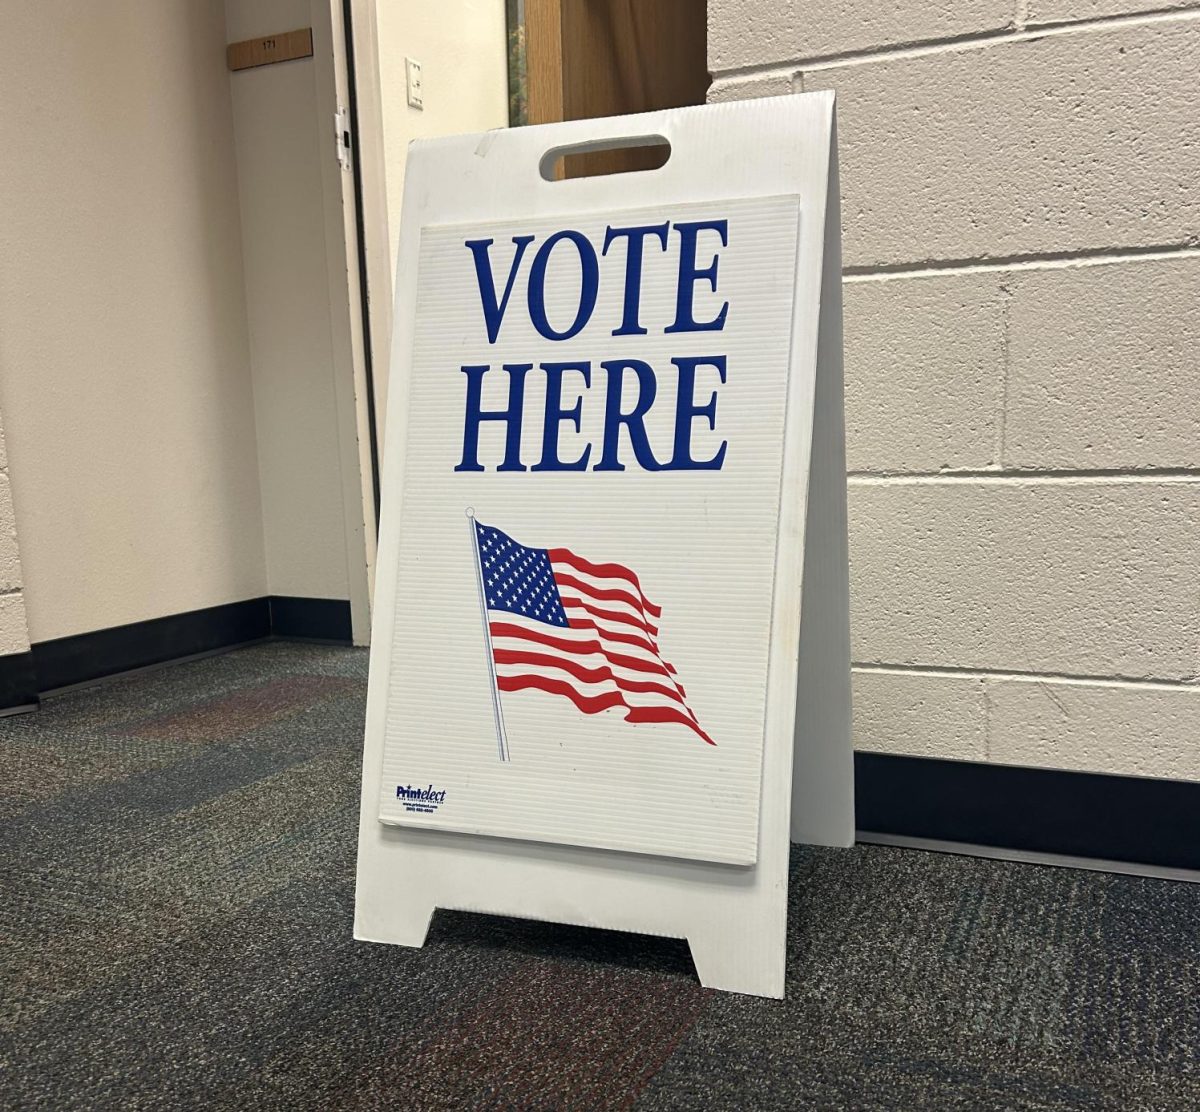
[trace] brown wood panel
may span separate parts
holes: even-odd
[[[628,114],[703,103],[709,83],[706,54],[706,0],[527,0],[525,9],[530,123]],[[650,168],[661,164],[662,153],[646,147],[571,156],[565,160],[566,177]]]
[[[561,10],[562,0],[525,0],[525,17],[526,66],[528,89],[528,121],[531,125],[563,121],[563,72]]]
[[[564,119],[577,119],[638,112],[703,103],[709,82],[706,57],[706,0],[562,0]]]
[[[234,71],[313,56],[312,28],[303,28],[274,35],[232,43],[227,45],[227,61],[229,69]]]

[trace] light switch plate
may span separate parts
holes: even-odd
[[[406,69],[406,88],[408,105],[417,109],[423,109],[423,96],[421,67],[420,63],[411,58],[405,58]]]

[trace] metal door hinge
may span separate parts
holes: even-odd
[[[344,170],[351,170],[351,141],[350,122],[347,109],[343,106],[339,106],[334,118],[335,124],[335,136],[336,156],[340,167]]]

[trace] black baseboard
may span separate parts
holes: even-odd
[[[258,598],[163,617],[37,643],[32,646],[39,690],[43,692],[175,659],[267,637],[270,633],[268,599]]]
[[[1200,870],[1200,783],[865,753],[856,753],[856,827],[862,831],[1180,869]]]
[[[351,643],[350,605],[348,601],[267,596],[61,638],[33,644],[31,654],[34,695],[147,666],[275,636]],[[0,673],[0,692],[3,688],[3,677]]]
[[[1171,868],[1200,870],[1200,783],[866,753],[855,754],[857,829],[867,832]],[[38,643],[27,653],[0,657],[0,710],[36,704],[41,693],[146,666],[274,636],[351,643],[351,614],[349,601],[278,596],[268,596]]]
[[[18,708],[34,708],[39,703],[38,690],[33,655],[30,651],[0,656],[0,712],[14,710]]]
[[[269,596],[271,628],[274,634],[279,637],[324,640],[346,643],[352,642],[351,611],[349,601],[288,596]]]

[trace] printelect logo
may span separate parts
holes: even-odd
[[[396,792],[397,798],[427,801],[439,804],[444,802],[446,790],[435,791],[431,784],[425,789],[414,788],[410,785],[397,785]]]
[[[445,801],[446,789],[436,790],[432,784],[425,788],[415,787],[411,785],[396,785],[396,800],[402,800],[405,811],[420,813],[432,813]]]

